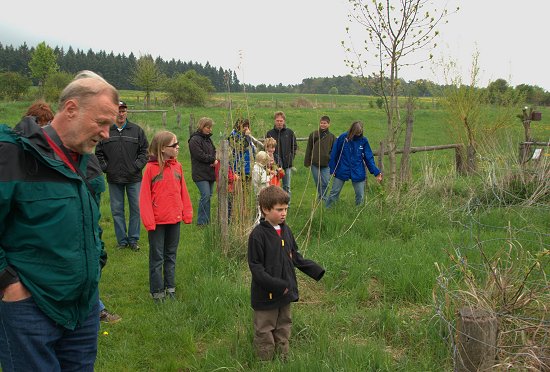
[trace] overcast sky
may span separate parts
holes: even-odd
[[[4,2],[0,16],[0,43],[18,46],[25,40],[30,47],[43,40],[52,47],[60,46],[128,54],[161,56],[165,61],[173,58],[185,61],[190,60],[236,71],[241,82],[253,84],[296,84],[305,78],[348,74],[350,69],[344,63],[346,56],[340,42],[346,38],[345,30],[349,8],[347,0],[195,0],[173,1],[160,0],[148,2],[121,0],[96,0],[92,2],[66,1],[21,0]],[[545,41],[549,33],[547,19],[550,12],[550,0],[448,0],[449,8],[460,6],[460,10],[448,18],[449,23],[440,27],[439,47],[433,51],[436,61],[442,57],[455,60],[466,72],[469,68],[475,48],[480,52],[481,84],[503,77],[513,86],[523,83],[538,85],[550,91],[550,82]],[[422,71],[417,68],[402,70],[401,75],[406,81],[424,78],[441,83],[445,82],[439,73],[433,73],[429,64]],[[355,32],[354,37],[359,39],[365,36]],[[440,7],[447,1],[437,0]]]

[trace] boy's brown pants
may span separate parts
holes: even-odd
[[[291,327],[292,321],[291,317],[290,304],[279,308],[268,310],[254,310],[254,346],[258,357],[262,360],[271,360],[274,355],[276,346],[278,347],[282,357],[286,357],[289,351],[289,340],[291,332]]]

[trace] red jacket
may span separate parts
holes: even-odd
[[[147,231],[155,230],[157,224],[174,224],[182,221],[187,224],[192,223],[193,213],[193,209],[187,189],[181,164],[175,159],[170,159],[166,161],[162,176],[159,175],[160,169],[158,162],[154,159],[149,161],[146,165],[141,185],[140,196],[140,213],[143,224]]]
[[[229,166],[228,169],[228,179],[227,192],[232,193],[234,192],[235,174],[231,166]],[[217,186],[218,192],[219,190],[219,178],[220,162],[217,162],[215,166],[215,173]]]

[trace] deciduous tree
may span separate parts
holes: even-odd
[[[421,63],[432,58],[430,50],[422,57],[412,59],[415,53],[423,49],[430,49],[436,46],[434,40],[438,34],[436,27],[449,14],[446,8],[439,9],[434,6],[434,2],[426,0],[401,0],[397,1],[355,0],[349,0],[352,7],[349,16],[351,27],[346,27],[349,37],[349,42],[341,42],[351,56],[346,61],[354,74],[365,79],[371,74],[376,82],[375,91],[384,101],[384,107],[387,117],[387,134],[386,141],[389,154],[390,184],[393,189],[397,185],[396,154],[398,137],[402,130],[402,125],[398,97],[400,93],[400,85],[399,72],[403,66]],[[358,34],[365,35],[360,49],[355,48],[352,38],[355,26],[359,26]]]
[[[489,108],[490,101],[489,90],[479,88],[480,71],[479,62],[479,51],[473,54],[469,78],[469,82],[464,82],[459,66],[453,61],[443,63],[446,86],[443,90],[442,100],[441,101],[449,113],[449,119],[451,134],[459,141],[466,145],[466,165],[464,170],[468,175],[477,170],[477,156],[481,145],[491,146],[497,131],[511,124],[514,120],[517,106],[523,98],[521,94],[510,89],[506,89],[500,96],[498,104]]]
[[[45,42],[40,42],[37,46],[32,55],[31,59],[29,63],[29,67],[31,71],[31,75],[38,80],[41,93],[43,93],[43,85],[46,80],[48,76],[54,73],[60,69],[57,63],[57,57],[53,49],[48,46]]]
[[[151,92],[160,87],[164,80],[164,75],[161,74],[156,64],[151,55],[144,55],[137,60],[135,69],[132,75],[132,82],[138,87],[145,91],[146,101],[146,107],[149,107],[150,103],[150,96]]]

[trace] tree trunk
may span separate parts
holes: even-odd
[[[410,157],[410,151],[412,139],[414,116],[414,100],[410,96],[407,102],[407,107],[406,130],[405,141],[403,149],[403,153],[401,159],[400,175],[400,179],[401,183],[409,182],[411,178]]]
[[[380,171],[380,172],[384,174],[384,165],[383,160],[385,152],[385,146],[384,141],[380,141],[380,145],[378,157],[378,167]]]
[[[388,141],[388,157],[389,161],[390,177],[390,187],[393,191],[395,189],[397,185],[396,154],[396,145],[393,139],[393,138],[389,140]]]

